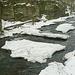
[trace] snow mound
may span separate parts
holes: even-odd
[[[69,59],[65,62],[65,66],[66,65],[64,69],[67,73],[69,75],[75,75],[75,56],[71,57],[71,59]]]
[[[74,65],[75,67],[75,50],[72,52],[70,52],[65,55],[64,58],[68,60],[66,61],[65,64],[70,65]],[[71,60],[73,61],[70,61]]]
[[[70,59],[75,56],[75,50],[72,52],[67,53],[64,57],[66,58],[64,59]]]
[[[65,62],[66,67],[65,68],[65,69],[68,74],[69,75],[75,75],[75,50],[73,51],[68,53],[64,56],[65,58],[66,59],[68,60]]]
[[[47,67],[43,70],[41,71],[39,75],[68,75],[64,73],[66,72],[62,71],[64,70],[64,65],[61,63],[53,62],[49,64],[48,67]]]
[[[68,53],[65,55],[65,59],[69,59],[64,63],[66,65],[64,65],[61,63],[55,62],[49,63],[48,67],[47,67],[43,70],[41,71],[39,75],[75,75],[75,51]]]
[[[13,6],[21,5],[25,5],[27,3],[17,3]]]
[[[47,59],[45,58],[51,58],[53,53],[57,51],[58,51],[62,50],[66,47],[58,44],[47,43],[37,42],[35,42],[27,40],[19,40],[17,41],[6,41],[5,45],[2,47],[4,49],[11,50],[11,56],[15,58],[16,57],[23,57],[23,58],[28,60],[29,61],[34,62],[38,61],[36,62],[42,63],[46,62]]]
[[[70,30],[71,30],[75,29],[74,25],[73,27],[72,24],[64,23],[65,24],[61,24],[55,29],[58,31],[62,31],[60,32],[66,33]]]

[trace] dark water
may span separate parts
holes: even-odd
[[[64,63],[65,60],[62,59],[66,53],[67,53],[74,50],[75,48],[75,30],[71,31],[70,30],[67,34],[71,36],[70,38],[66,40],[47,38],[32,36],[26,35],[14,34],[14,36],[12,37],[8,37],[0,39],[0,71],[0,75],[38,75],[42,69],[45,69],[43,68],[47,67],[48,63],[55,61],[59,62]],[[29,61],[22,59],[24,58],[14,58],[10,57],[10,53],[12,52],[2,49],[1,48],[5,43],[5,41],[9,40],[7,41],[14,40],[19,40],[17,39],[23,40],[21,39],[26,39],[34,41],[43,42],[51,43],[55,43],[59,44],[64,45],[66,46],[65,50],[58,52],[54,53],[52,58],[48,59],[46,63],[41,64],[36,62],[37,63],[27,62]],[[47,26],[42,26],[44,27],[40,28],[40,30],[44,31],[58,33],[62,33],[60,32],[56,32],[55,29],[59,24],[66,23],[73,21],[75,21],[75,18],[68,18],[66,21],[62,22],[58,22],[53,25],[49,26],[51,25]],[[75,22],[73,23],[72,23],[75,27]]]
[[[70,30],[67,34],[71,36],[70,38],[66,40],[58,39],[49,38],[41,37],[26,35],[14,34],[14,36],[12,37],[8,37],[0,39],[0,71],[0,75],[38,75],[42,69],[45,69],[43,68],[47,67],[48,63],[55,61],[63,63],[65,60],[62,59],[66,53],[67,53],[74,50],[75,48],[75,30],[71,31]],[[70,13],[73,13],[71,12],[75,11],[75,7],[74,0],[53,0],[55,1],[47,0],[48,1],[40,0],[41,1],[35,0],[0,0],[0,21],[1,19],[1,18],[5,20],[15,21],[17,20],[24,21],[32,19],[33,22],[38,21],[36,17],[41,17],[43,13],[44,14],[48,15],[47,16],[46,18],[48,19],[52,19],[57,18],[63,16],[69,15],[69,14],[65,14],[66,8],[67,8],[66,6],[68,5],[70,7],[71,11]],[[29,61],[22,59],[24,58],[14,58],[10,57],[10,55],[11,51],[9,51],[2,49],[1,48],[5,43],[5,41],[15,40],[19,40],[17,39],[23,40],[21,39],[26,39],[39,42],[51,43],[64,45],[66,46],[65,50],[58,52],[54,53],[52,58],[48,59],[46,63],[41,64],[36,62],[37,63],[27,62]],[[62,33],[60,32],[55,31],[55,28],[60,24],[67,23],[71,21],[75,21],[75,18],[68,18],[66,21],[62,22],[58,22],[54,24],[46,26],[41,27],[43,28],[38,29],[43,32],[49,32],[58,33]],[[14,5],[18,3],[27,3],[23,5]],[[27,6],[29,7],[25,6],[29,3],[34,6]],[[73,23],[72,23],[75,27],[75,22]],[[56,2],[57,1],[59,2]]]

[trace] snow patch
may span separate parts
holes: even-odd
[[[75,50],[73,51],[68,53],[64,56],[65,58],[66,59],[68,60],[65,62],[66,67],[65,68],[65,69],[68,74],[69,75],[75,75]]]
[[[75,75],[75,50],[72,52],[68,53],[65,55],[65,59],[69,59],[64,63],[66,65],[64,65],[61,63],[55,62],[49,63],[48,67],[47,67],[43,70],[41,71],[39,75]]]
[[[13,6],[21,5],[25,5],[27,3],[17,3]]]
[[[31,4],[29,3],[25,6],[31,6]]]
[[[66,33],[70,30],[71,30],[75,29],[74,25],[73,27],[72,24],[64,23],[65,24],[61,24],[55,29],[58,31],[62,31],[60,32]]]
[[[48,67],[47,67],[43,70],[41,71],[39,75],[68,75],[64,73],[66,72],[62,71],[64,70],[64,65],[62,63],[52,62],[53,63],[49,63]]]
[[[41,30],[38,30],[32,27],[33,28],[29,27],[31,28],[27,27],[23,28],[25,27],[20,27],[9,31],[4,31],[4,36],[7,36],[5,37],[10,36],[14,36],[12,35],[18,33],[22,34],[26,34],[36,36],[44,37],[51,38],[56,38],[63,39],[67,39],[71,36],[65,34],[61,34],[49,33],[44,33],[39,31]]]
[[[2,28],[3,28],[11,26],[22,23],[23,23],[25,22],[17,21],[11,22],[7,20],[8,21],[4,21],[2,18]]]
[[[16,41],[6,41],[5,45],[1,48],[13,51],[11,52],[11,56],[14,58],[15,57],[24,57],[22,58],[29,60],[27,61],[35,62],[38,61],[36,62],[43,63],[47,61],[47,58],[51,58],[53,53],[57,51],[58,51],[62,50],[66,47],[58,44],[47,43],[37,42],[35,42],[27,40],[20,40]]]
[[[67,11],[66,9],[65,14],[67,14],[71,15],[71,11],[69,6],[67,6]]]

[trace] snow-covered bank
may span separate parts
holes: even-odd
[[[11,50],[11,56],[14,57],[23,57],[23,58],[28,60],[29,61],[34,62],[38,61],[36,62],[42,63],[46,62],[47,58],[51,58],[53,53],[57,51],[58,51],[62,50],[66,47],[58,44],[47,43],[37,42],[35,42],[27,40],[19,40],[17,41],[6,41],[5,45],[2,47],[4,49]]]
[[[35,24],[33,26],[32,23],[28,23],[25,22],[29,22],[33,20],[29,20],[24,22],[18,21],[11,22],[9,21],[4,21],[2,18],[2,24],[3,28],[11,26],[22,23],[25,23],[24,26],[26,26],[33,27],[37,29],[37,28],[41,28],[42,26],[47,25],[54,24],[55,22],[59,22],[64,21],[68,18],[75,17],[75,15],[72,15],[64,17],[56,18],[58,19],[48,20],[46,19],[46,15],[43,14],[42,18],[37,18],[41,21],[39,22],[35,22]],[[44,21],[45,21],[45,22],[44,23]]]
[[[26,34],[36,36],[44,37],[51,38],[55,38],[64,39],[68,39],[70,36],[66,34],[62,34],[52,33],[44,33],[39,31],[41,30],[38,30],[32,27],[28,28],[30,27],[24,27],[26,28],[22,27],[17,28],[12,30],[7,31],[7,30],[4,31],[4,35],[0,37],[1,38],[9,36],[14,36],[12,35],[17,33],[22,34]]]
[[[66,39],[70,37],[68,35],[60,34],[46,33],[40,33],[40,30],[37,29],[40,28],[45,25],[55,24],[53,23],[60,21],[58,22],[63,21],[64,21],[69,17],[63,17],[56,19],[51,20],[47,20],[46,22],[43,21],[47,19],[46,18],[45,19],[46,15],[43,15],[40,22],[35,22],[35,23],[33,26],[32,23],[27,23],[23,25],[22,26],[8,31],[9,30],[4,30],[4,34],[5,35],[1,36],[0,37],[1,38],[9,36],[13,36],[13,34],[20,33],[21,34],[25,34],[32,35],[45,37],[52,38],[57,38]],[[2,20],[3,23],[2,24],[4,28],[12,25],[18,24],[21,22],[14,22],[16,23],[5,21]],[[73,16],[68,16],[71,17]]]
[[[72,52],[67,53],[64,57],[66,58],[64,59],[70,59],[75,56],[75,50]]]
[[[60,32],[66,33],[70,30],[71,30],[75,29],[74,25],[73,27],[72,24],[64,23],[65,24],[61,24],[55,29],[58,31],[62,31]]]
[[[64,69],[64,65],[61,63],[55,62],[51,62],[53,63],[49,63],[48,66],[49,67],[47,67],[43,70],[41,71],[39,75],[68,75],[63,71]]]
[[[39,22],[35,22],[34,27],[37,28],[41,28],[41,26],[52,24],[54,24],[54,22],[56,22],[65,21],[68,17],[72,17],[73,16],[64,17],[56,18],[58,19],[48,20],[46,19],[46,15],[43,14],[41,18],[37,18],[41,21]],[[2,18],[2,24],[3,28],[11,26],[18,24],[23,23],[30,21],[32,20],[24,21],[26,22],[16,21],[12,22],[8,21],[4,21]],[[27,25],[31,26],[29,27],[33,26],[32,23],[28,23],[24,24],[24,26]],[[44,23],[44,21],[45,21],[45,22]]]
[[[2,18],[2,28],[4,29],[6,27],[13,26],[17,24],[23,23],[25,22],[17,21],[11,22],[7,20],[8,21],[4,21]]]
[[[64,58],[68,60],[64,63],[67,65],[71,64],[69,65],[75,65],[75,50],[72,52],[70,52],[65,55]],[[72,60],[72,61],[71,62],[71,60]]]
[[[75,50],[72,52],[68,53],[65,55],[65,59],[69,59],[64,63],[66,65],[64,65],[61,63],[55,62],[49,63],[48,67],[47,67],[43,70],[41,71],[39,75],[75,75]]]

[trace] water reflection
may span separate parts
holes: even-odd
[[[67,13],[65,14],[66,9],[67,11],[67,6],[70,8],[68,9],[72,11],[70,13],[74,11],[75,9],[74,10],[75,3],[74,5],[74,0],[63,0],[65,1],[59,0],[52,0],[54,1],[48,0],[43,1],[45,0],[1,0],[1,9],[2,7],[1,12],[2,18],[5,20],[11,20],[9,21],[19,20],[24,21],[32,19],[33,22],[38,21],[37,17],[41,17],[43,13],[44,14],[48,15],[47,16],[46,18],[48,19],[52,19],[57,18],[61,16],[65,16],[70,14]]]

